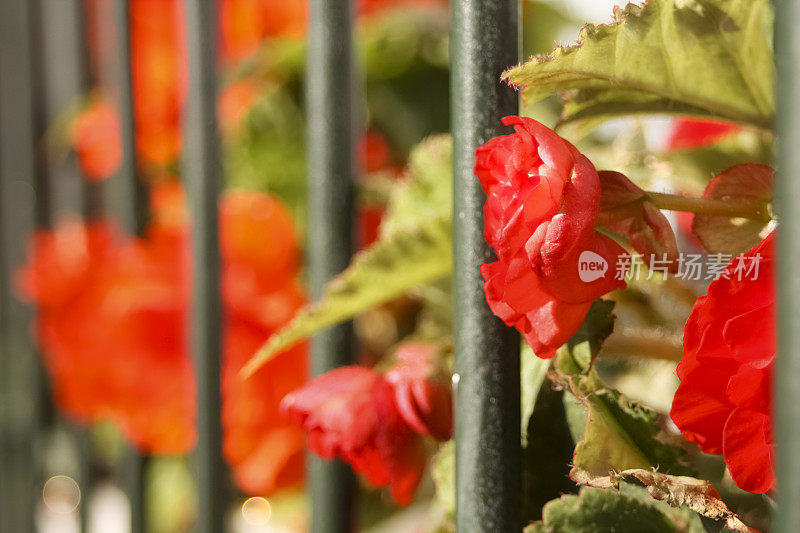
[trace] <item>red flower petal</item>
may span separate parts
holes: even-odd
[[[356,472],[363,474],[373,486],[390,486],[393,498],[400,504],[409,504],[421,478],[426,459],[422,439],[411,430],[397,410],[392,387],[383,377],[371,370],[355,366],[336,369],[310,381],[284,398],[281,408],[308,431],[308,447],[326,460],[338,456],[350,464]]]
[[[591,306],[591,301],[578,304],[570,304],[557,299],[543,289],[535,273],[525,259],[519,259],[512,262],[508,267],[501,262],[480,265],[481,273],[486,282],[484,288],[488,304],[494,313],[508,325],[517,328],[523,335],[537,356],[543,358],[552,357],[557,349],[564,344],[581,325]]]
[[[669,222],[662,212],[646,199],[646,193],[621,173],[610,171],[600,171],[599,175],[602,190],[600,203],[601,213],[598,222],[610,231],[626,236],[634,249],[642,255],[648,264],[654,261],[668,261],[669,272],[677,272],[679,265],[679,254],[675,235]]]
[[[776,347],[774,331],[775,327],[773,275],[774,232],[742,257],[754,258],[759,254],[764,255],[759,277],[738,279],[734,274],[739,258],[734,258],[720,277],[709,285],[708,295],[698,299],[687,321],[684,338],[685,355],[677,370],[681,383],[675,395],[670,415],[685,437],[696,443],[705,452],[722,454],[736,484],[745,490],[763,493],[774,487],[773,460],[774,449],[771,431],[772,372]]]
[[[384,378],[394,387],[396,405],[402,417],[413,430],[422,435],[429,435],[438,440],[443,441],[449,440],[452,434],[453,421],[451,380],[449,375],[441,371],[438,366],[436,345],[424,343],[405,343],[397,351],[398,364],[388,371]]]
[[[582,247],[570,256],[559,262],[558,268],[552,269],[550,274],[540,276],[543,286],[552,294],[559,299],[567,303],[578,304],[594,300],[613,290],[626,287],[626,283],[617,275],[616,266],[618,256],[624,254],[625,250],[609,237],[593,231],[593,235],[584,242]],[[581,262],[586,261],[584,252],[590,253],[589,258],[594,262],[603,261],[606,269],[601,276],[593,280],[581,278]]]
[[[771,422],[768,415],[756,411],[741,409],[735,409],[729,416],[724,428],[724,445],[723,456],[733,479],[737,486],[745,490],[756,493],[765,493],[771,491],[775,486],[775,478],[773,469],[774,461],[774,447],[771,440]]]
[[[737,132],[741,129],[738,125],[726,122],[704,119],[678,118],[673,121],[673,125],[667,143],[667,150],[674,150],[694,148],[698,148],[721,141]]]
[[[726,391],[729,379],[736,366],[735,364],[721,362],[718,368],[699,368],[682,379],[674,398],[670,415],[673,421],[681,430],[682,436],[695,443],[705,452],[718,454],[722,453],[722,436],[726,418],[734,407],[727,398]]]

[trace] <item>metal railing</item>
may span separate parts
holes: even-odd
[[[520,366],[520,336],[494,316],[486,303],[479,264],[491,260],[493,252],[484,239],[483,208],[485,196],[473,171],[475,149],[503,132],[499,118],[518,113],[518,94],[500,81],[501,72],[518,62],[520,42],[519,31],[519,2],[514,0],[497,1],[465,0],[451,2],[451,94],[453,146],[453,245],[455,370],[456,526],[459,531],[512,532],[521,529]]]
[[[41,117],[36,115],[43,110],[40,91],[41,58],[34,39],[39,12],[33,2],[17,2],[5,0],[0,5],[0,122],[0,170],[2,177],[0,200],[2,207],[2,365],[0,377],[3,381],[4,398],[0,405],[4,424],[0,449],[2,471],[7,479],[0,483],[0,497],[3,503],[1,521],[3,531],[35,531],[34,512],[41,480],[40,450],[43,402],[41,365],[29,332],[33,317],[32,310],[14,299],[9,275],[25,254],[23,235],[30,235],[36,225],[44,223],[45,183],[36,143],[41,136]]]
[[[192,285],[190,347],[195,367],[197,403],[197,426],[198,438],[195,456],[198,503],[197,530],[202,533],[222,532],[223,528],[225,504],[225,478],[222,454],[221,397],[222,307],[220,289],[220,256],[218,234],[218,204],[222,170],[216,114],[217,77],[216,72],[216,3],[203,0],[186,0],[190,92],[187,118],[184,172],[188,187],[192,217]]]
[[[800,260],[800,182],[796,177],[800,168],[800,108],[796,99],[800,91],[800,36],[797,31],[797,24],[800,20],[800,4],[792,0],[780,0],[775,3],[776,14],[775,43],[777,70],[777,86],[778,176],[775,194],[780,221],[777,237],[777,278],[778,356],[776,360],[774,392],[775,396],[774,417],[776,444],[777,509],[773,529],[776,533],[792,533],[800,531],[800,427],[800,336],[800,330],[795,322],[800,314],[800,276],[797,271]]]
[[[348,266],[354,247],[355,138],[357,109],[354,100],[353,36],[353,0],[310,0],[306,93],[307,105],[309,197],[308,265],[311,299],[321,298],[325,284]],[[344,533],[352,531],[355,523],[354,508],[355,479],[349,467],[340,460],[329,462],[310,455],[307,460],[309,476],[309,492],[312,503],[311,532],[316,533]],[[342,365],[352,364],[355,359],[355,337],[352,323],[345,323],[316,335],[311,344],[311,374],[316,377]]]
[[[500,72],[519,61],[519,0],[451,0],[452,128],[454,140],[454,265],[456,384],[456,526],[460,532],[509,532],[521,529],[519,337],[492,315],[485,302],[478,266],[492,255],[483,237],[483,195],[472,171],[474,148],[502,132],[498,118],[517,112],[517,93],[499,82]],[[50,225],[53,213],[44,145],[44,70],[42,62],[40,0],[0,0],[0,242],[3,252],[0,267],[0,321],[2,325],[0,432],[0,533],[34,531],[35,504],[42,494],[41,435],[49,419],[44,375],[30,334],[33,312],[12,296],[11,273],[25,255],[23,235]],[[217,237],[217,204],[221,183],[221,166],[215,114],[216,77],[215,2],[186,0],[190,71],[190,92],[184,166],[193,215],[193,294],[191,344],[196,369],[198,404],[198,445],[195,457],[199,497],[198,531],[222,532],[228,483],[221,455],[220,395],[221,311],[219,287],[220,261]],[[323,285],[347,266],[354,248],[353,220],[355,167],[354,140],[360,124],[353,60],[353,0],[311,0],[307,84],[310,193],[309,264],[312,298],[320,298]],[[779,185],[781,228],[779,236],[779,350],[776,390],[777,475],[779,483],[775,533],[800,532],[800,357],[800,330],[793,322],[800,313],[800,239],[800,181],[794,175],[800,167],[800,108],[795,100],[800,91],[800,41],[795,22],[800,22],[800,5],[792,0],[777,1],[776,53],[779,76]],[[121,177],[127,192],[126,226],[140,235],[146,223],[146,189],[137,175],[128,0],[116,0],[123,157]],[[355,481],[347,465],[309,459],[312,529],[316,533],[343,533],[355,529]],[[354,361],[355,341],[351,323],[318,334],[312,342],[312,371],[315,376]],[[145,531],[144,459],[132,452],[126,489],[132,505],[132,532]],[[103,212],[102,195],[96,185],[85,185],[82,191],[83,213],[88,220]],[[84,64],[82,90],[91,84]]]

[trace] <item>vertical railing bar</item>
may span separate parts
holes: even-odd
[[[34,230],[50,230],[54,219],[46,134],[47,130],[47,101],[46,82],[47,78],[44,54],[44,38],[42,12],[42,0],[28,0],[28,7],[32,105],[31,110],[34,173],[32,177],[33,195],[34,203],[33,208]],[[35,462],[38,469],[35,473],[34,481],[37,485],[34,502],[40,499],[39,491],[43,484],[46,473],[43,468],[44,463],[43,456],[48,433],[54,427],[55,413],[47,374],[35,340],[33,346],[34,359],[33,366],[33,388],[32,395],[37,434],[35,438],[35,452],[39,455]],[[35,320],[36,308],[27,327],[29,336]]]
[[[130,0],[115,0],[115,27],[117,34],[117,49],[119,61],[117,77],[119,95],[118,106],[121,126],[122,160],[119,178],[126,192],[123,207],[123,223],[127,230],[138,236],[143,235],[147,222],[148,202],[146,185],[139,174],[136,147],[136,127],[132,52]],[[147,458],[130,446],[125,453],[123,469],[123,485],[130,502],[131,520],[131,533],[143,533],[146,529],[146,482]]]
[[[29,0],[31,27],[32,82],[33,88],[33,124],[35,159],[35,173],[33,177],[34,195],[34,214],[35,224],[38,229],[48,229],[52,227],[53,215],[53,208],[50,195],[50,177],[46,138],[47,126],[46,68],[44,58],[44,53],[41,0]]]
[[[34,225],[36,230],[47,230],[52,228],[54,215],[54,207],[51,196],[51,180],[48,156],[47,135],[47,94],[46,87],[47,77],[44,53],[44,42],[42,0],[29,0],[30,42],[31,62],[33,148],[35,172],[32,178],[34,205]],[[38,348],[34,342],[34,350],[36,351],[34,400],[36,404],[36,414],[40,434],[38,438],[43,442],[47,432],[55,425],[55,412],[47,374],[43,361],[39,355]],[[40,482],[45,472],[39,471]]]
[[[119,65],[118,81],[119,87],[119,107],[123,156],[120,174],[130,196],[130,203],[131,211],[126,214],[126,226],[137,235],[142,235],[146,227],[148,206],[147,189],[145,182],[140,178],[136,154],[136,124],[132,54],[130,0],[116,0],[115,11]]]
[[[4,376],[8,376],[10,363],[8,344],[5,338],[9,325],[7,303],[8,293],[5,283],[0,282],[0,335],[3,335],[0,339],[0,532],[9,530],[8,519],[10,505],[9,494],[13,492],[11,488],[12,479],[7,468],[7,463],[11,455],[10,450],[14,448],[9,445],[8,429],[10,426],[7,413],[11,404],[11,398],[4,380]],[[3,70],[2,57],[0,57],[0,142],[2,142],[3,122],[4,113],[2,103],[2,82]],[[6,253],[6,241],[3,220],[0,216],[0,257],[4,257]],[[3,205],[3,190],[6,179],[2,156],[0,158],[0,206]],[[0,261],[0,280],[8,280],[8,274],[5,267],[4,261]],[[4,6],[0,3],[0,17],[4,14]],[[0,39],[0,46],[4,43]]]
[[[11,329],[9,325],[9,310],[7,304],[9,293],[5,283],[0,283],[0,334],[2,338],[0,342],[0,532],[8,531],[10,527],[11,503],[10,495],[14,492],[12,475],[9,468],[9,463],[12,457],[13,443],[9,430],[11,426],[9,412],[9,407],[12,403],[12,396],[9,391],[4,376],[9,376],[11,367],[9,344],[6,339],[7,332]],[[0,216],[0,256],[6,256],[6,235],[4,222]],[[0,205],[3,205],[3,192],[6,176],[2,157],[0,157]],[[0,142],[2,142],[3,119],[4,113],[2,106],[2,95],[0,92]],[[4,261],[0,261],[0,279],[5,280],[9,278]],[[2,62],[0,58],[0,76],[2,76]],[[0,16],[4,13],[0,3]],[[0,91],[2,88],[2,81],[0,77]]]
[[[185,142],[184,167],[192,210],[192,294],[190,344],[194,359],[196,378],[198,443],[195,456],[198,492],[198,531],[202,533],[220,533],[223,528],[226,486],[221,443],[221,393],[220,389],[222,325],[220,285],[220,256],[218,238],[218,201],[221,185],[222,168],[215,107],[217,91],[216,58],[216,3],[205,0],[186,0],[186,6],[190,88]]]
[[[94,87],[94,77],[92,72],[88,17],[85,0],[73,0],[75,9],[76,35],[78,39],[78,48],[77,52],[79,88],[83,96],[89,94]],[[89,221],[95,220],[103,215],[104,209],[103,184],[86,179],[81,179],[81,209],[84,220]]]
[[[45,53],[44,13],[42,9],[42,0],[29,0],[29,13],[31,28],[31,63],[33,94],[33,122],[35,169],[33,180],[34,206],[34,224],[37,230],[52,230],[55,215],[55,206],[47,137],[48,123],[48,106],[47,89],[49,81]],[[46,370],[42,358],[37,356],[36,373],[37,389],[34,394],[37,405],[40,439],[46,439],[48,431],[59,424]],[[72,432],[78,440],[77,444],[81,453],[85,445],[85,434],[77,428]],[[80,526],[85,529],[86,521],[85,504],[78,509]],[[86,478],[81,454],[80,477],[81,482]],[[43,481],[48,472],[41,471],[39,481]],[[44,453],[44,446],[38,445],[37,453]]]
[[[800,107],[797,102],[797,96],[800,92],[800,34],[796,31],[800,20],[800,4],[794,0],[778,0],[775,4],[775,44],[777,67],[777,106],[778,156],[777,160],[778,176],[775,195],[780,224],[777,237],[777,279],[778,355],[776,361],[774,395],[776,444],[777,508],[773,533],[795,533],[800,531],[800,451],[798,444],[800,440],[800,328],[795,324],[800,313],[800,189],[800,150]]]
[[[129,500],[130,510],[130,533],[144,533],[147,529],[146,492],[146,473],[148,462],[148,457],[139,453],[135,447],[129,445],[124,452],[122,471],[122,487]]]
[[[95,82],[92,70],[88,14],[85,0],[72,0],[75,11],[75,33],[78,45],[76,50],[78,77],[78,89],[81,96],[87,96],[92,90]],[[89,507],[92,488],[92,446],[91,437],[87,428],[75,428],[73,432],[79,456],[79,463],[78,467],[80,476],[81,498],[79,509],[79,516],[80,532],[87,533],[89,525]],[[85,223],[91,223],[104,215],[104,187],[102,182],[98,183],[90,180],[84,175],[81,180],[81,212]]]
[[[501,72],[518,62],[519,36],[519,0],[451,0],[451,107],[453,140],[454,206],[453,210],[456,391],[455,441],[456,451],[456,529],[460,532],[518,532],[521,528],[520,503],[521,484],[519,336],[491,314],[485,299],[478,264],[492,259],[492,251],[485,241],[483,230],[483,207],[485,197],[473,172],[475,148],[503,132],[501,117],[518,113],[517,93],[500,81]]]
[[[7,488],[0,503],[0,526],[9,531],[35,531],[36,504],[41,498],[41,431],[44,425],[43,392],[44,374],[30,332],[34,314],[32,309],[15,300],[11,284],[11,273],[24,260],[26,238],[37,225],[42,226],[49,222],[49,203],[46,193],[40,185],[46,182],[45,161],[41,160],[41,152],[37,149],[43,129],[43,105],[41,81],[41,55],[38,41],[40,19],[38,2],[20,2],[5,0],[0,5],[0,100],[2,107],[0,130],[0,197],[3,235],[2,274],[4,317],[2,336],[4,364],[3,387],[7,406],[3,414],[4,452],[1,458],[3,483]]]
[[[347,267],[354,249],[354,186],[355,180],[353,79],[354,75],[352,33],[354,7],[352,0],[311,0],[308,36],[307,85],[308,165],[309,187],[308,264],[312,299],[319,299],[327,282]],[[354,530],[354,507],[355,483],[353,475],[348,466],[337,460],[330,462],[312,456],[308,458],[309,486],[312,504],[312,533],[345,533]],[[311,372],[314,377],[340,366],[354,363],[355,341],[352,323],[346,323],[317,334],[311,342]]]

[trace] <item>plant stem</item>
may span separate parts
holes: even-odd
[[[699,214],[763,220],[767,221],[771,220],[769,202],[755,198],[736,197],[725,199],[714,199],[682,196],[648,191],[646,199],[660,209],[676,211],[683,211]]]

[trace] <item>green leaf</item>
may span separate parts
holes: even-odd
[[[529,423],[529,419],[533,413],[539,392],[546,378],[548,370],[550,365],[550,361],[536,357],[528,344],[523,342],[521,348],[521,424],[522,443],[523,447],[527,445],[527,431]]]
[[[640,533],[674,533],[681,531],[673,521],[658,509],[637,499],[614,492],[583,487],[579,495],[567,495],[548,503],[543,510],[543,520],[526,528],[524,533],[611,533],[633,531]]]
[[[387,237],[399,230],[422,223],[431,218],[449,216],[451,212],[452,196],[451,162],[452,148],[451,136],[444,134],[429,136],[412,151],[409,158],[407,179],[397,185],[388,202],[384,221],[380,228],[380,236]]]
[[[663,428],[663,417],[645,406],[628,400],[617,391],[609,389],[600,389],[588,394],[584,400],[590,410],[584,440],[576,445],[570,477],[576,482],[585,483],[597,477],[606,476],[613,472],[632,468],[647,469],[654,467],[663,471],[685,473],[685,467],[679,462],[685,452],[681,447],[666,442],[660,438]]]
[[[272,357],[317,332],[352,318],[360,313],[404,294],[418,285],[433,281],[449,274],[452,267],[451,226],[449,216],[436,218],[410,229],[395,231],[390,238],[381,240],[372,247],[357,254],[348,268],[326,286],[325,293],[320,301],[304,307],[286,327],[271,337],[242,370],[244,375],[249,376]]]
[[[684,506],[707,518],[717,521],[724,521],[724,525],[731,530],[743,533],[749,533],[753,531],[740,520],[725,504],[717,491],[709,482],[691,477],[670,475],[646,469],[629,469],[607,476],[595,478],[587,482],[588,485],[601,488],[619,487],[622,480],[633,479],[643,484],[654,499],[668,503],[671,507],[680,507]]]
[[[594,119],[641,113],[685,114],[709,117],[771,129],[774,117],[774,86],[775,70],[771,46],[772,32],[772,10],[769,0],[651,0],[642,7],[631,3],[624,9],[616,8],[614,22],[608,25],[588,25],[583,28],[577,45],[557,48],[548,56],[533,57],[530,61],[507,72],[503,78],[521,88],[527,101],[536,101],[560,91],[565,97],[563,120]]]
[[[594,359],[598,354],[604,341],[613,331],[615,318],[613,314],[614,302],[605,300],[596,300],[592,305],[582,325],[564,346],[559,350],[555,365],[559,373],[565,376],[579,376],[588,374]]]
[[[623,469],[659,467],[662,471],[685,473],[685,467],[679,462],[685,451],[679,446],[667,443],[661,438],[664,422],[663,417],[654,411],[636,402],[630,401],[617,391],[605,387],[592,366],[592,362],[599,352],[603,342],[614,329],[613,302],[599,300],[594,302],[581,328],[558,353],[552,378],[558,383],[571,390],[574,396],[588,408],[588,420],[583,439],[575,448],[570,477],[579,484]]]
[[[394,192],[389,202],[385,223],[381,228],[381,238],[371,247],[355,255],[349,267],[327,285],[322,299],[304,307],[287,326],[271,337],[242,370],[243,375],[250,375],[272,357],[319,331],[351,319],[362,312],[396,298],[423,284],[430,283],[447,276],[452,271],[452,249],[449,187],[450,175],[450,142],[448,136],[435,136],[421,143],[412,154],[410,168],[405,184]]]

